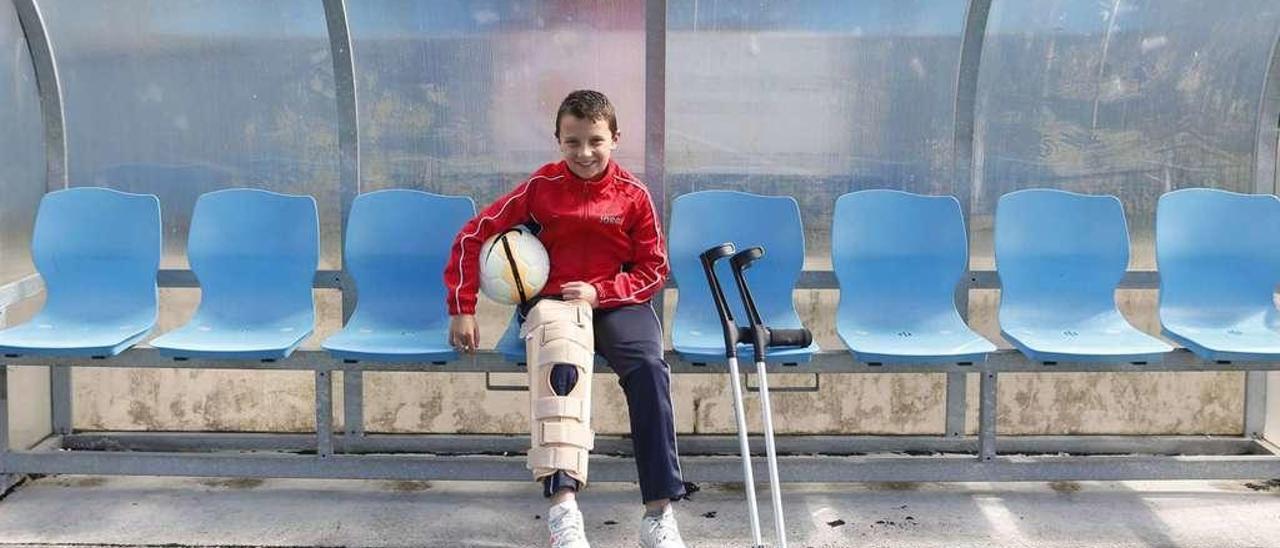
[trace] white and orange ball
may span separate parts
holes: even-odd
[[[483,294],[497,302],[510,305],[521,304],[521,288],[525,299],[531,299],[539,293],[545,285],[549,272],[549,258],[544,246],[537,237],[524,226],[519,226],[497,234],[482,245],[480,260],[480,288]]]

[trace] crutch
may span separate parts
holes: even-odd
[[[754,547],[760,548],[764,547],[761,535],[751,459],[737,356],[737,345],[740,340],[764,341],[763,346],[808,345],[812,338],[807,330],[777,330],[772,333],[761,325],[760,329],[764,334],[763,338],[754,337],[754,328],[740,328],[736,325],[714,270],[717,261],[734,255],[736,249],[733,243],[725,243],[706,250],[700,256],[701,261],[722,326],[725,341],[726,357],[730,372],[731,385],[744,478],[744,485],[746,489]],[[767,446],[772,447],[772,420],[766,415],[765,423],[768,427]],[[771,461],[771,481],[776,480],[776,462]],[[775,504],[775,514],[780,515],[780,497]],[[779,533],[780,546],[785,546],[785,537]],[[763,356],[762,349],[756,355]],[[778,492],[774,481],[774,493]]]
[[[765,443],[776,538],[779,548],[787,548],[781,494],[781,484],[779,478],[769,392],[766,375],[765,348],[779,346],[808,346],[812,341],[811,332],[805,328],[793,329],[769,329],[763,323],[743,272],[764,256],[764,249],[760,247],[751,247],[736,254],[730,259],[733,275],[745,308],[749,323],[749,330],[755,356],[763,420]]]

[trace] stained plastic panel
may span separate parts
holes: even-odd
[[[1154,269],[1153,224],[1157,197],[1172,189],[1203,186],[1254,193],[1253,157],[1259,101],[1280,18],[1280,4],[1267,0],[1234,0],[1226,4],[1193,0],[1117,0],[1098,2],[1058,0],[995,0],[991,8],[980,67],[975,141],[973,265],[991,267],[991,216],[1000,194],[1023,188],[1042,187],[1118,195],[1124,203],[1132,239],[1130,269]]]
[[[322,267],[336,268],[340,261],[337,124],[333,66],[322,3],[281,0],[127,0],[91,4],[75,0],[46,0],[38,3],[45,13],[63,87],[70,182],[71,186],[104,186],[128,191],[152,193],[160,196],[166,231],[164,267],[186,267],[185,244],[192,206],[200,193],[231,187],[252,187],[287,193],[312,194],[319,202],[322,226]]]
[[[740,0],[670,0],[668,7],[666,154],[669,196],[712,188],[794,196],[800,201],[807,239],[807,269],[830,268],[829,230],[835,199],[846,192],[869,188],[888,188],[935,194],[951,193],[955,90],[966,2],[959,0],[845,0],[768,2]]]
[[[362,191],[390,188],[416,188],[444,194],[469,195],[481,208],[546,162],[559,160],[553,125],[557,107],[567,92],[582,88],[598,89],[608,95],[617,108],[622,141],[614,158],[643,178],[645,63],[644,2],[624,0],[598,1],[446,1],[377,0],[347,3],[354,46],[362,153]]]

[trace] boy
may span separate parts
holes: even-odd
[[[670,504],[685,494],[677,454],[668,365],[663,358],[662,328],[649,301],[663,287],[669,268],[654,205],[645,186],[610,158],[620,139],[614,107],[602,93],[586,90],[570,92],[557,110],[555,134],[563,160],[539,168],[530,178],[494,202],[463,227],[453,245],[452,255],[444,274],[451,317],[450,344],[465,352],[473,352],[479,337],[474,315],[480,246],[491,236],[516,225],[531,222],[540,227],[539,237],[550,257],[550,272],[542,293],[520,311],[525,315],[538,305],[538,299],[558,299],[585,308],[594,332],[594,348],[617,374],[627,399],[639,480],[646,511],[641,521],[640,542],[641,547],[684,548]],[[582,471],[554,470],[543,479],[544,495],[552,499],[548,521],[552,547],[586,547],[582,514],[577,507],[576,492],[585,481],[585,463]],[[578,368],[556,364],[549,377],[557,395],[564,395],[577,383]]]

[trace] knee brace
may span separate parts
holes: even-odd
[[[583,302],[566,302],[547,299],[539,302],[529,313],[521,329],[521,336],[526,341],[527,365],[529,374],[531,431],[532,446],[528,454],[527,466],[533,473],[535,481],[540,481],[561,469],[585,487],[588,474],[588,451],[593,448],[594,434],[590,429],[592,372],[594,360],[594,345],[591,307]],[[575,382],[565,390],[552,385],[552,374],[557,367],[574,367],[577,373]]]

